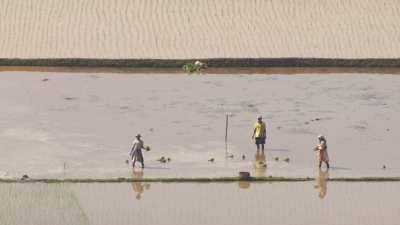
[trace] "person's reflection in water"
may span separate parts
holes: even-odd
[[[238,182],[239,188],[244,189],[248,189],[250,186],[250,182],[248,181],[240,181]]]
[[[138,200],[142,199],[141,198],[141,196],[145,189],[148,190],[150,188],[150,184],[142,184],[142,182],[132,182],[132,188],[135,194],[135,198]],[[143,177],[144,173],[143,170],[134,170],[133,173],[133,178],[138,179],[144,178]]]
[[[255,176],[258,177],[264,177],[266,175],[266,171],[267,167],[266,158],[264,152],[265,151],[257,151],[255,157],[255,165],[254,163],[255,169]]]
[[[316,180],[317,181],[317,185],[313,186],[317,189],[319,189],[319,198],[322,199],[326,196],[327,192],[327,180],[329,179],[329,175],[328,170],[325,170],[325,171],[320,168],[319,169],[318,176]]]

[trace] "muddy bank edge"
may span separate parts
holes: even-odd
[[[0,179],[0,183],[114,183],[137,182],[155,182],[178,183],[185,183],[196,182],[205,183],[228,182],[236,182],[240,181],[253,182],[297,182],[314,181],[316,178],[304,177],[252,177],[248,179],[244,179],[239,177],[224,177],[208,178],[204,177],[202,178],[143,178],[139,179],[135,178],[109,178],[105,179],[97,178],[92,178],[48,179],[12,179],[3,178],[5,179]],[[400,182],[400,177],[365,177],[343,178],[330,178],[326,181],[347,182]]]

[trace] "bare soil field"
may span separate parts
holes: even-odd
[[[211,0],[120,0],[116,1],[102,0],[26,0],[22,1],[0,0],[0,58],[151,58],[168,59],[226,57],[230,58],[293,57],[362,58],[400,58],[400,25],[400,3],[396,0],[310,0],[306,1],[288,0],[273,0],[269,1],[255,0],[221,0],[217,1]]]

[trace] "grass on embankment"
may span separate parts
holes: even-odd
[[[308,177],[303,178],[299,177],[297,178],[293,177],[253,177],[249,179],[243,179],[239,177],[218,177],[214,178],[143,178],[139,179],[135,178],[120,178],[98,179],[85,178],[67,179],[0,179],[0,183],[119,183],[142,182],[153,182],[176,183],[208,183],[231,182],[245,181],[252,182],[296,182],[313,181],[316,179]],[[356,178],[330,178],[326,181],[339,182],[400,182],[400,177],[358,177]]]
[[[50,58],[32,59],[10,58],[0,58],[0,66],[33,66],[56,67],[111,67],[120,68],[124,67],[137,68],[182,68],[182,66],[188,63],[192,63],[197,60],[204,62],[207,66],[212,68],[237,67],[355,67],[359,68],[378,67],[400,67],[400,58],[366,58],[352,59],[330,58],[216,58],[194,59],[106,59],[84,58]]]

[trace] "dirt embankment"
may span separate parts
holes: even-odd
[[[330,58],[205,58],[207,59],[199,59],[212,68],[251,67],[348,67],[362,68],[375,67],[400,67],[400,58],[395,58],[391,59],[387,58],[374,58],[352,59]],[[120,67],[143,68],[180,68],[186,63],[193,62],[197,59],[106,59],[84,58],[52,58],[30,59],[8,58],[2,58],[0,61],[0,66],[34,66],[57,67]]]

